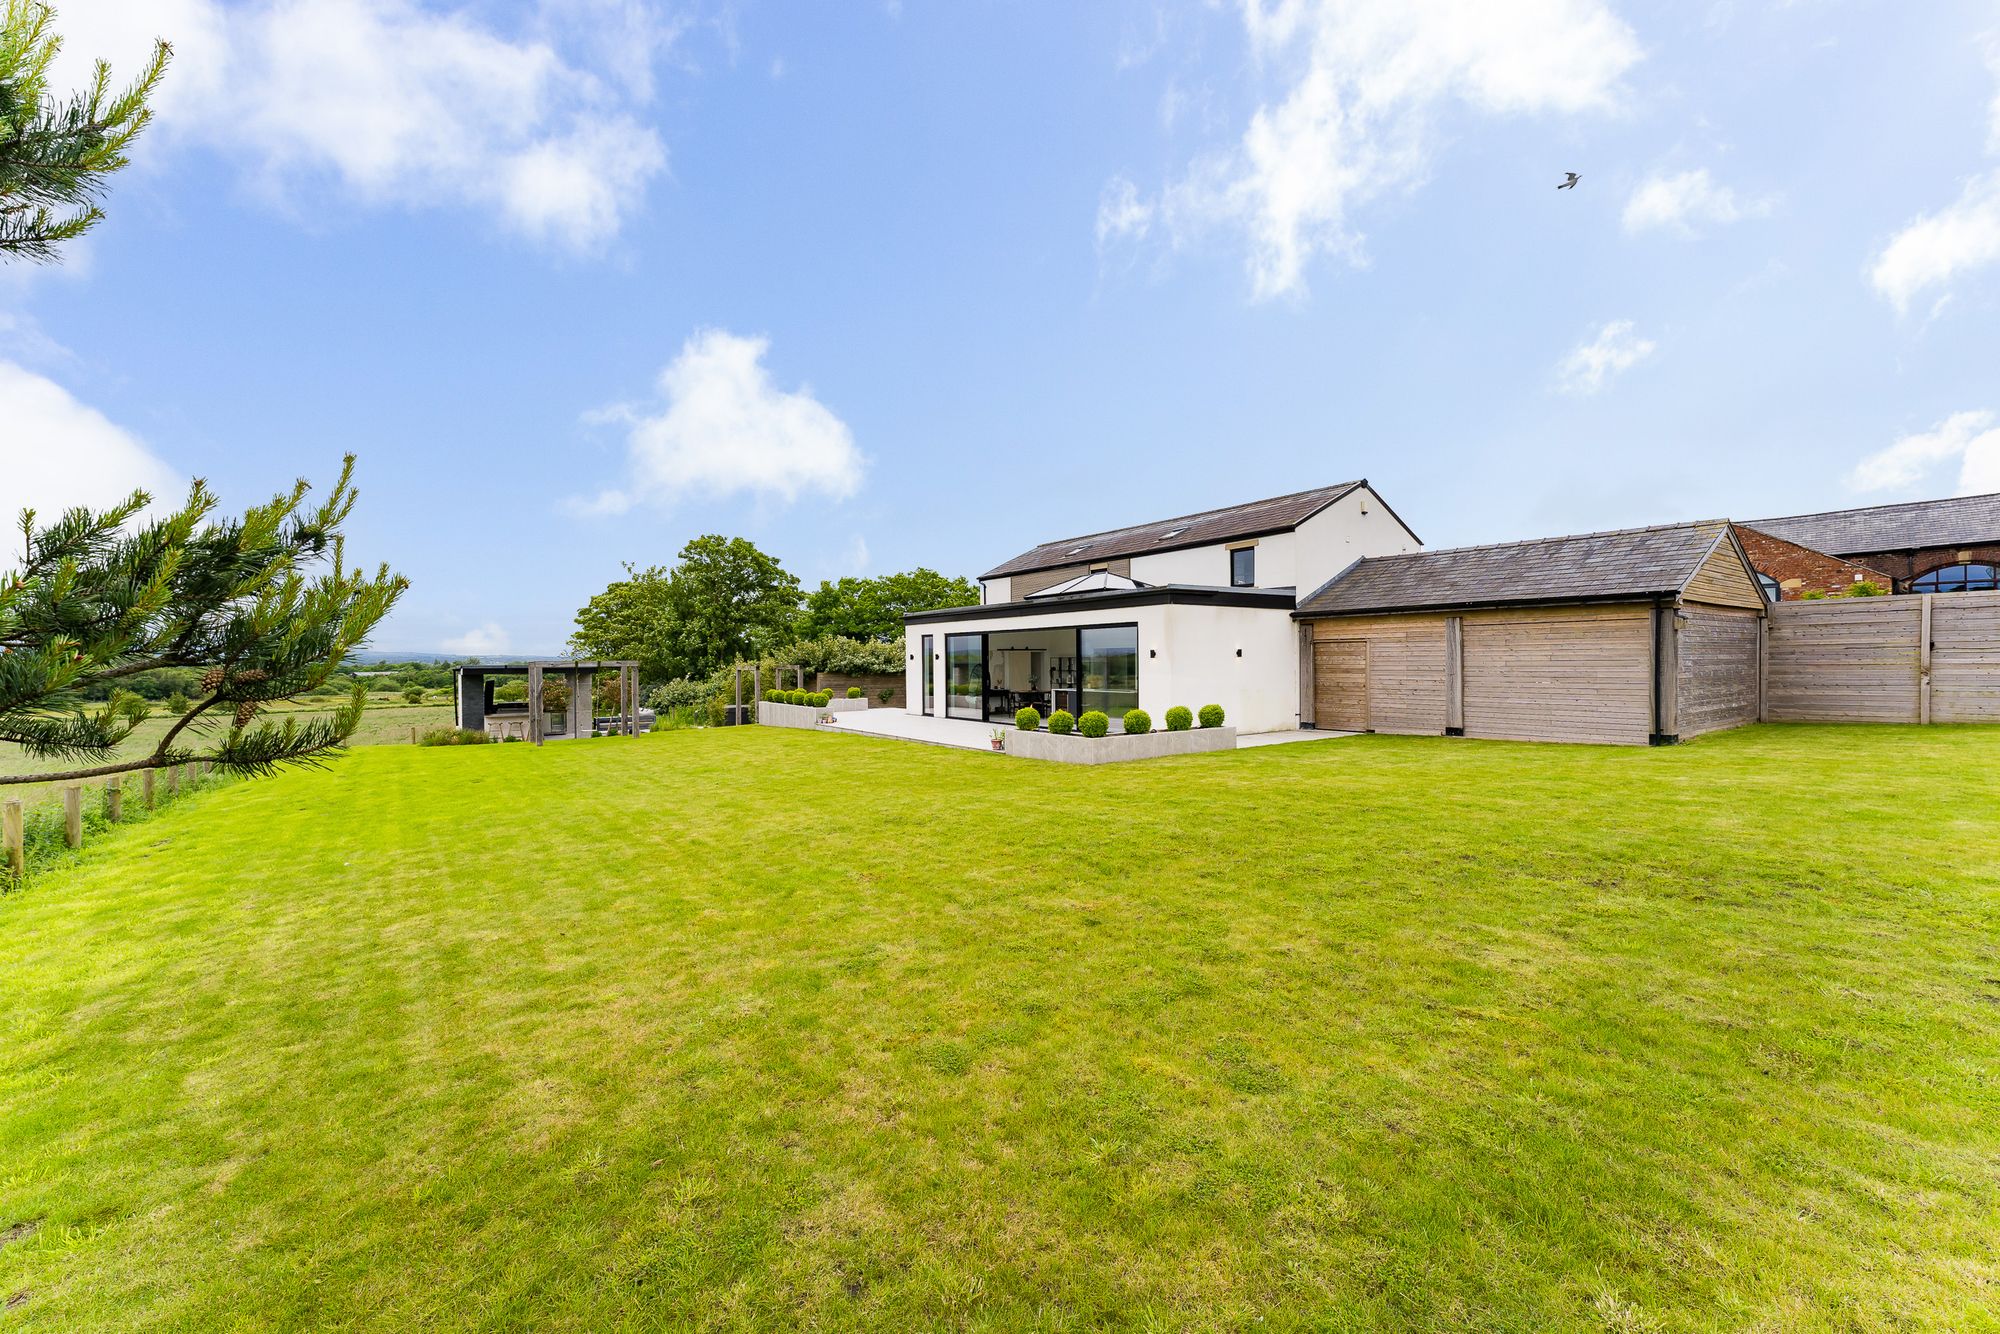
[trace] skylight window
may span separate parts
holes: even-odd
[[[1067,554],[1074,555],[1078,554],[1090,548],[1095,543],[1091,542],[1085,542],[1070,549]]]
[[[1187,531],[1185,527],[1176,527],[1160,534],[1157,540],[1164,541],[1178,536]]]

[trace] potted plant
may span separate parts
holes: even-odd
[[[991,747],[995,752],[1004,750],[1005,732],[999,729],[993,729],[991,733]]]

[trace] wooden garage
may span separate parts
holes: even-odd
[[[1361,559],[1301,603],[1301,722],[1323,729],[1640,745],[1669,742],[1757,720],[1760,712],[1765,598],[1732,527],[1724,520]]]

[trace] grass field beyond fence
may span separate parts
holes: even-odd
[[[168,819],[107,834],[82,864],[0,899],[0,1298],[19,1329],[520,1328],[1835,1330],[2000,1328],[2000,729],[1760,727],[1657,751],[1366,737],[1092,769],[858,738],[749,727],[525,746],[361,749],[329,769],[219,787]]]

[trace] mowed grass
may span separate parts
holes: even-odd
[[[0,1316],[25,1329],[542,1328],[1831,1330],[2000,1328],[2000,728],[1758,728],[1655,751],[1365,737],[1090,770],[861,738],[752,727],[529,746],[361,750],[332,768],[203,792],[170,819],[114,833],[87,864],[0,900],[0,1237]]]

